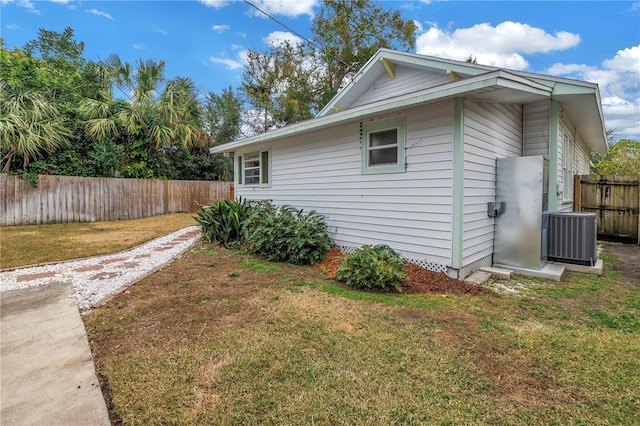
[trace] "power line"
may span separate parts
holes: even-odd
[[[248,0],[243,0],[246,4],[252,7],[265,16],[283,27],[298,37],[304,40],[312,46],[319,51],[321,51],[320,47],[308,38],[303,36],[293,29],[288,26],[284,23],[269,14]],[[338,62],[347,67],[350,67],[345,62],[331,54],[328,55]]]
[[[279,20],[269,14],[254,4],[247,0],[243,0],[246,4],[252,7],[267,17],[280,25],[295,35],[304,40],[311,45],[317,49],[320,48],[314,43],[306,37],[303,36]]]

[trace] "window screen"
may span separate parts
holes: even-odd
[[[368,166],[383,165],[388,165],[397,164],[398,156],[398,129],[395,128],[378,132],[373,132],[369,134],[368,159],[369,157]]]

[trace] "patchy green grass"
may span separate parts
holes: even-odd
[[[254,258],[249,258],[240,264],[240,268],[248,269],[252,271],[260,273],[269,272],[273,272],[278,270],[277,264],[273,262],[264,261]]]
[[[318,269],[273,263],[211,245],[202,245],[84,317],[98,371],[111,397],[114,420],[127,424],[428,424],[635,424],[640,402],[640,331],[638,327],[640,288],[609,269],[602,278],[572,273],[561,283],[522,279],[524,290],[514,295],[390,294],[359,292],[325,279]]]
[[[11,268],[49,262],[62,261],[112,253],[128,249],[153,239],[185,227],[197,225],[191,214],[179,213],[122,221],[76,223],[45,225],[33,225],[2,227],[0,231],[1,239],[0,268]]]

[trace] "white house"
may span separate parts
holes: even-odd
[[[572,210],[573,174],[589,174],[589,152],[607,152],[604,123],[598,87],[592,83],[381,49],[314,119],[213,148],[211,152],[234,152],[236,195],[248,199],[270,199],[276,204],[285,204],[325,214],[333,242],[344,252],[365,244],[387,244],[411,261],[432,270],[445,272],[450,276],[464,278],[479,267],[491,265],[494,248],[494,218],[487,215],[487,203],[495,200],[496,158],[543,155],[550,159],[548,211]]]

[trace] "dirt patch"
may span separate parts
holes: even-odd
[[[618,256],[620,262],[610,267],[613,269],[620,271],[625,278],[629,283],[640,284],[640,245],[636,244],[622,244],[620,245],[607,245],[605,249],[606,250]]]
[[[406,293],[443,293],[466,294],[478,294],[486,292],[482,287],[454,279],[449,277],[444,273],[431,271],[417,265],[410,263],[406,263],[403,271],[407,278],[401,281],[403,288]],[[345,255],[333,247],[329,252],[325,260],[317,265],[326,275],[328,278],[333,279]]]

